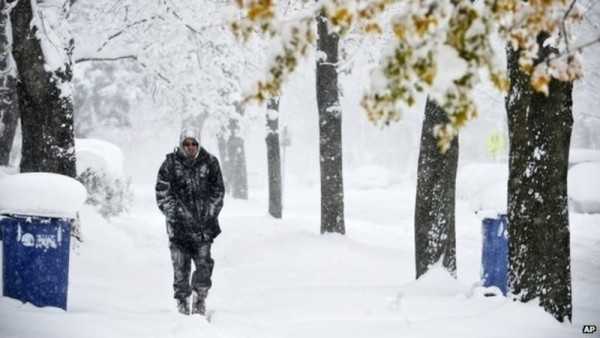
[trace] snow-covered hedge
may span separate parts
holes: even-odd
[[[117,146],[107,141],[95,139],[76,139],[77,169],[77,178],[87,188],[88,196],[86,203],[96,206],[101,215],[107,218],[118,215],[128,210],[132,202],[133,195],[132,191],[130,178],[126,177],[124,173],[123,166],[124,158],[121,149]]]
[[[88,169],[98,172],[103,172],[108,175],[114,177],[124,177],[124,169],[123,171],[124,157],[120,148],[114,144],[107,141],[96,139],[84,139],[78,138],[75,140],[77,161],[77,171],[78,175],[84,172]]]

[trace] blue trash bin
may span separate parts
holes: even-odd
[[[505,296],[507,292],[508,255],[508,220],[506,215],[498,215],[498,218],[484,218],[482,222],[483,245],[482,250],[482,269],[481,276],[484,287],[497,286]]]
[[[67,310],[67,300],[68,278],[70,243],[70,230],[72,219],[10,215],[3,215],[0,219],[0,227],[3,233],[3,295],[39,306],[53,306]]]

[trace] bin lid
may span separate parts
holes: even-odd
[[[51,217],[72,218],[76,218],[76,212],[81,208],[87,197],[87,193],[85,187],[78,181],[68,176],[52,173],[23,173],[21,174],[10,175],[0,178],[0,213]]]

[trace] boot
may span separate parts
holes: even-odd
[[[206,311],[205,300],[207,296],[208,290],[209,289],[201,289],[196,292],[196,291],[193,292],[192,305],[192,309],[191,313],[196,314],[205,315]]]
[[[187,298],[183,298],[185,299],[177,299],[177,306],[178,312],[185,315],[189,315],[190,314],[190,310]]]

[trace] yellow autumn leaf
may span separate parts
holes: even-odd
[[[504,93],[508,92],[510,84],[510,83],[509,79],[505,76],[505,74],[498,72],[493,72],[495,73],[491,73],[490,78],[495,87],[499,90]]]
[[[346,8],[339,8],[332,17],[330,17],[331,22],[336,26],[348,26],[351,24],[352,20],[352,15],[348,9]]]
[[[378,23],[374,22],[369,22],[366,26],[365,24],[364,30],[365,32],[370,33],[380,34],[382,33],[382,29]]]
[[[466,109],[458,112],[453,115],[452,115],[451,119],[453,126],[459,129],[463,127],[468,122],[469,118],[467,110]]]
[[[393,25],[393,31],[396,36],[399,40],[404,41],[406,40],[406,34],[407,30],[403,23],[397,23]]]
[[[539,71],[536,70],[532,76],[531,81],[531,85],[534,90],[538,92],[544,93],[547,97],[549,94],[549,84],[551,80],[551,76],[543,72]]]
[[[248,18],[254,21],[271,18],[273,15],[273,5],[271,0],[260,0],[252,3],[249,7],[248,12]]]
[[[415,28],[415,30],[420,37],[421,35],[421,37],[426,34],[429,30],[437,25],[437,20],[434,16],[428,15],[424,15],[426,16],[414,16],[412,17]]]
[[[429,85],[432,85],[434,80],[436,76],[437,71],[435,65],[431,65],[431,66],[426,68],[424,72],[421,74],[419,74],[420,79]]]

